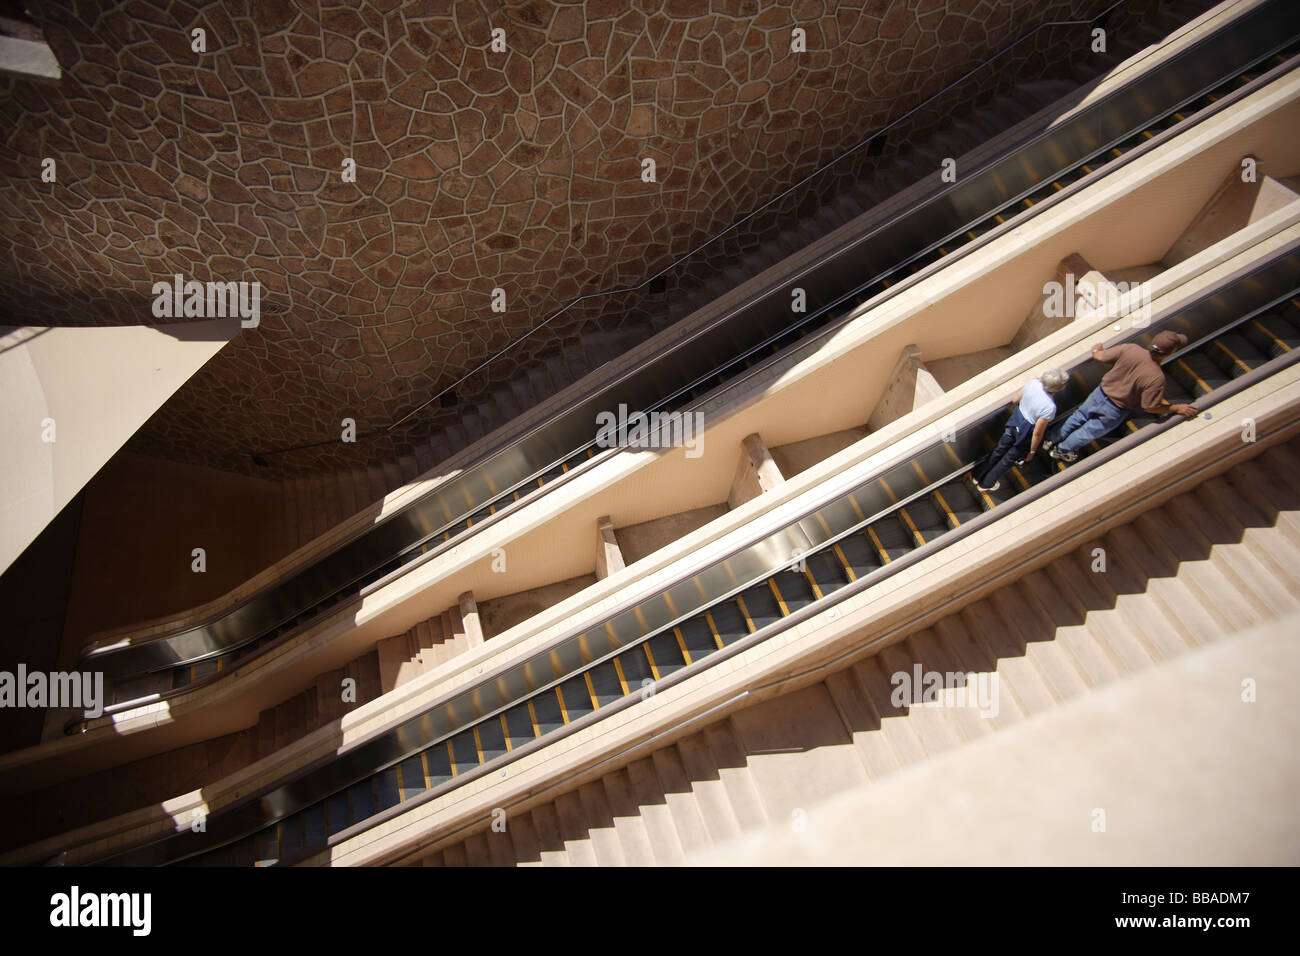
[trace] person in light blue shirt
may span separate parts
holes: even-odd
[[[1000,477],[1013,466],[1033,458],[1050,423],[1056,416],[1055,394],[1063,390],[1068,380],[1065,372],[1058,368],[1047,370],[1040,378],[1029,381],[1013,400],[1016,404],[1005,426],[1003,434],[993,451],[972,469],[972,476],[981,492],[996,491],[1000,485]]]

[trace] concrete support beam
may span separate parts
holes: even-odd
[[[1011,350],[1019,351],[1081,318],[1092,318],[1099,309],[1108,308],[1118,303],[1121,291],[1103,274],[1094,268],[1080,255],[1073,253],[1058,263],[1054,279],[1045,285],[1039,300],[1031,310],[1011,341]]]
[[[941,397],[945,392],[920,359],[920,350],[915,344],[904,346],[881,397],[867,422],[868,430],[875,431],[896,420],[933,399]]]
[[[758,496],[781,485],[784,479],[770,453],[759,434],[753,433],[744,438],[738,467],[728,498],[728,507],[733,509]]]
[[[601,580],[623,569],[625,565],[622,554],[616,539],[611,519],[607,516],[603,516],[597,519],[597,535],[596,578]]]
[[[1165,255],[1162,263],[1166,268],[1176,265],[1229,235],[1299,199],[1300,195],[1286,183],[1264,174],[1255,157],[1246,156],[1228,175],[1213,196]],[[1253,182],[1242,181],[1249,161],[1253,166]]]
[[[460,594],[457,600],[462,620],[462,625],[470,648],[481,645],[484,641],[477,605],[471,590]]]

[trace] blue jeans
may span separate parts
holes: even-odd
[[[973,470],[973,475],[980,486],[986,488],[997,482],[1004,473],[1020,461],[1027,453],[1032,436],[1034,425],[1026,420],[1017,407],[1010,415],[998,444],[985,460]]]
[[[1089,443],[1109,433],[1124,423],[1133,413],[1117,406],[1107,398],[1098,385],[1089,395],[1082,405],[1071,414],[1060,430],[1056,440],[1059,450],[1067,452],[1076,452]]]

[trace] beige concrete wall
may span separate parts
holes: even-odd
[[[6,493],[0,501],[0,569],[6,568],[119,448],[187,380],[240,331],[238,318],[153,327],[135,326],[80,328],[0,328],[0,392],[5,396],[6,413],[0,420],[0,447],[5,449],[0,474]],[[53,442],[50,438],[48,419],[53,421]]]

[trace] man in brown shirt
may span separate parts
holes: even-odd
[[[1114,363],[1098,386],[1065,422],[1054,442],[1044,442],[1052,458],[1068,462],[1077,460],[1079,449],[1123,424],[1131,415],[1140,410],[1159,415],[1174,413],[1190,417],[1198,413],[1194,405],[1168,403],[1164,400],[1165,378],[1159,360],[1187,344],[1186,335],[1170,331],[1163,331],[1154,336],[1149,350],[1131,342],[1108,349],[1099,344],[1093,346],[1092,355],[1095,360]]]

